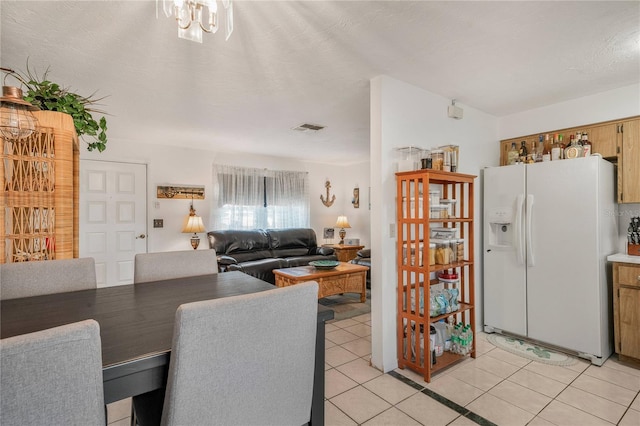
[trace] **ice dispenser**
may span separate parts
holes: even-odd
[[[512,207],[500,207],[492,210],[488,212],[488,220],[490,227],[490,231],[488,244],[490,248],[498,249],[501,248],[509,248],[513,247],[514,223],[514,212]]]

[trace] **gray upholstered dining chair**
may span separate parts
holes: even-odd
[[[302,425],[310,421],[314,373],[318,283],[310,282],[251,294],[185,304],[177,309],[167,387],[161,425],[201,424],[216,425]]]
[[[45,330],[0,340],[0,402],[0,422],[3,426],[18,425],[104,425],[106,421],[105,416],[100,333],[98,323],[92,319]]]
[[[134,283],[138,283],[159,280],[213,274],[218,272],[216,253],[212,248],[205,250],[173,251],[168,252],[146,253],[140,253],[135,255],[134,274]]]
[[[92,257],[83,258],[37,261],[0,264],[0,300],[4,300],[49,294],[67,292],[96,288],[97,284],[95,262]]]

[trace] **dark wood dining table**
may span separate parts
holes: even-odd
[[[102,345],[103,375],[105,404],[163,388],[167,377],[176,309],[182,304],[258,292],[276,288],[271,284],[237,271],[224,273],[94,289],[0,301],[0,339],[46,329],[87,319],[94,319],[99,323]],[[324,421],[325,321],[332,319],[334,315],[333,311],[318,304],[318,315],[311,424],[323,425]]]

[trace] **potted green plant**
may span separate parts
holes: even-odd
[[[2,69],[12,75],[22,83],[26,88],[24,99],[42,110],[55,111],[66,113],[72,116],[76,132],[85,142],[89,151],[96,149],[100,152],[106,150],[107,137],[106,133],[107,129],[106,117],[102,116],[99,120],[94,119],[93,114],[106,114],[94,108],[103,98],[94,98],[95,92],[87,97],[77,94],[69,89],[47,79],[49,69],[47,69],[41,78],[27,67],[26,77],[13,70]]]

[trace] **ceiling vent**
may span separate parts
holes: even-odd
[[[316,132],[325,128],[325,126],[311,124],[307,123],[305,123],[300,125],[293,128],[291,129],[293,130],[301,132]]]

